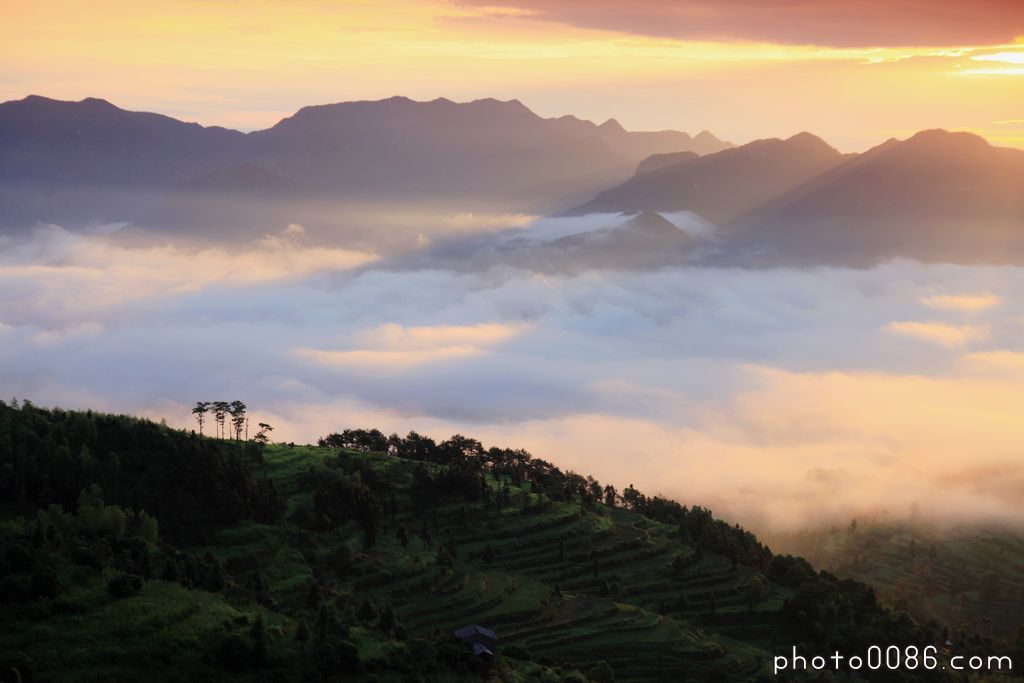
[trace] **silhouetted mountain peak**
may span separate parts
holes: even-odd
[[[681,237],[686,237],[686,233],[660,214],[653,211],[641,211],[619,227],[619,229],[626,229],[650,235]]]
[[[901,146],[906,150],[923,151],[931,151],[936,153],[957,154],[983,154],[988,153],[995,149],[983,138],[975,134],[967,132],[953,132],[942,129],[931,129],[921,131],[904,141]]]
[[[922,131],[903,141],[892,139],[859,155],[735,221],[728,229],[740,250],[770,255],[777,262],[834,262],[864,266],[897,256],[926,260],[1011,262],[1022,253],[1020,228],[1024,220],[1024,152],[995,147],[975,134],[934,129]]]
[[[809,132],[803,131],[788,138],[784,141],[788,144],[811,148],[834,149],[821,138]]]
[[[940,128],[920,130],[905,141],[909,143],[922,144],[936,144],[963,143],[989,146],[989,143],[980,136],[973,133],[962,131],[950,131]]]
[[[794,188],[843,161],[842,155],[818,137],[803,132],[786,140],[775,138],[757,140],[745,145],[694,158],[679,153],[652,156],[638,166],[636,175],[620,185],[600,193],[596,198],[570,212],[576,214],[645,210],[664,211],[690,211],[710,222],[720,224]]]
[[[646,158],[638,164],[635,175],[640,175],[657,171],[666,168],[680,164],[688,163],[701,157],[695,152],[684,151],[686,152],[679,152],[656,154]]]
[[[120,110],[120,109],[107,100],[102,98],[88,97],[81,100],[80,104],[95,108],[101,109]]]
[[[22,108],[53,110],[85,110],[98,111],[103,110],[125,112],[105,99],[89,97],[77,101],[69,100],[60,100],[39,95],[31,94],[20,100],[14,100],[0,104],[0,106],[13,109]]]
[[[603,132],[614,133],[625,133],[626,131],[616,119],[610,118],[598,126],[598,129]]]

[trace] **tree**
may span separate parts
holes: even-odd
[[[605,660],[600,660],[587,674],[588,679],[597,683],[615,683],[615,677],[614,672],[610,666]]]
[[[320,646],[327,642],[335,623],[335,615],[332,606],[328,604],[321,604],[318,609],[314,633],[314,641],[315,645]]]
[[[274,429],[270,424],[263,422],[258,423],[259,430],[254,438],[257,442],[265,444],[269,441],[268,433]]]
[[[267,589],[267,585],[266,580],[260,570],[256,569],[253,573],[252,578],[252,587],[255,593],[262,595],[266,593]]]
[[[377,612],[373,605],[368,598],[365,598],[360,607],[357,613],[357,618],[365,625],[369,625],[373,623],[377,617]]]
[[[119,574],[109,580],[107,588],[109,593],[116,598],[120,599],[129,597],[135,595],[140,592],[143,586],[143,581],[141,577],[131,574]]]
[[[213,401],[211,407],[218,429],[217,438],[223,438],[224,432],[225,417],[228,413],[230,405],[227,401]]]
[[[398,529],[397,534],[399,542],[404,550],[408,545],[409,541],[408,533],[405,526],[401,525]]]
[[[617,494],[615,487],[609,484],[604,489],[604,496],[605,504],[610,507],[615,507],[616,500]]]
[[[262,461],[262,457],[265,446],[269,443],[269,432],[273,431],[273,428],[270,424],[263,422],[258,423],[259,430],[252,440],[258,445],[261,462]]]
[[[157,520],[142,510],[137,515],[139,528],[138,535],[150,545],[155,545],[159,537],[159,528]]]
[[[231,422],[235,439],[239,441],[241,440],[246,420],[246,404],[239,400],[236,400],[231,402],[228,408],[228,412],[231,417]]]
[[[425,548],[431,547],[431,536],[428,529],[427,524],[426,517],[423,518],[422,527],[420,533],[420,538]]]
[[[397,620],[391,603],[385,603],[378,620],[378,629],[382,633],[391,637],[397,625]]]
[[[305,643],[310,639],[310,631],[304,620],[300,620],[297,627],[295,635],[295,639],[299,644],[300,654],[304,651]]]
[[[252,649],[252,655],[257,662],[262,662],[265,658],[267,654],[267,637],[264,619],[262,614],[258,614],[251,629],[250,634],[253,642]]]
[[[191,412],[195,415],[198,423],[199,430],[199,434],[203,436],[203,431],[206,415],[210,412],[211,404],[208,402],[198,401]]]
[[[627,508],[636,511],[641,495],[633,485],[634,484],[630,484],[623,492],[622,499]]]

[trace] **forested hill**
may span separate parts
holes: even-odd
[[[941,637],[941,624],[922,625],[879,604],[867,585],[816,572],[802,559],[773,555],[753,535],[712,517],[710,511],[600,484],[515,450],[489,448],[461,436],[439,443],[417,434],[387,437],[375,430],[346,431],[323,438],[318,446],[272,445],[206,437],[129,417],[0,405],[0,681],[189,680],[468,680],[539,681],[771,680],[771,654],[798,646],[808,653],[857,652],[874,643],[933,644]],[[483,624],[501,637],[494,659],[479,657],[451,631],[467,624]],[[961,654],[990,652],[992,643],[974,636],[956,646]]]

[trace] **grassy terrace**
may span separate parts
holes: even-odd
[[[252,526],[222,532],[214,549],[236,571],[261,566],[271,584],[271,595],[285,602],[312,576],[333,592],[351,592],[357,601],[389,602],[411,635],[454,629],[469,623],[480,623],[498,631],[504,647],[517,646],[557,662],[570,662],[585,670],[604,660],[616,671],[618,680],[655,680],[697,678],[712,663],[740,677],[756,672],[767,653],[729,641],[730,615],[740,616],[745,632],[758,632],[766,643],[782,599],[779,588],[769,588],[752,603],[748,598],[753,572],[710,553],[679,576],[671,572],[673,556],[689,557],[694,551],[679,540],[676,529],[622,509],[599,505],[591,511],[576,503],[553,502],[543,511],[520,506],[524,494],[532,507],[538,496],[524,483],[525,491],[510,485],[509,504],[499,515],[485,515],[480,506],[449,505],[441,508],[429,545],[417,536],[423,521],[415,516],[410,499],[398,496],[398,507],[372,550],[360,559],[358,577],[342,579],[317,566],[343,543],[358,552],[360,542],[355,527],[321,537],[305,556],[294,549],[293,531]],[[268,450],[264,473],[280,481],[291,509],[309,499],[301,480],[310,463],[334,457],[334,451],[309,447],[277,447]],[[418,464],[382,454],[350,453],[350,457],[365,461],[400,486],[408,486]],[[451,568],[438,568],[435,561],[437,544],[453,538],[457,556]],[[395,530],[404,524],[411,539],[405,549],[399,543]],[[489,545],[495,558],[487,563],[482,556]],[[659,662],[655,671],[639,662]],[[491,479],[488,483],[497,491],[500,483]]]
[[[797,645],[809,653],[861,647],[880,642],[927,644],[946,638],[941,624],[919,624],[884,607],[866,585],[817,572],[801,558],[773,555],[750,534],[699,509],[627,489],[622,493],[514,450],[488,449],[462,436],[437,444],[412,433],[403,438],[331,435],[332,443],[367,443],[405,455],[274,444],[261,454],[257,446],[206,438],[131,417],[0,406],[0,465],[7,474],[0,514],[0,681],[426,680],[561,681],[761,681],[770,676],[770,653]],[[878,584],[904,586],[902,600],[923,586],[966,585],[952,601],[940,593],[930,604],[953,613],[972,608],[993,615],[984,627],[1005,628],[1019,620],[1020,540],[997,535],[938,548],[918,537],[916,555],[905,561],[906,538],[895,532],[888,536],[861,534],[832,539],[823,550],[856,559]],[[495,661],[480,659],[450,631],[473,622],[494,629],[501,637]],[[957,635],[965,654],[990,654],[1007,645],[976,633]],[[837,544],[868,538],[871,563]],[[932,583],[913,583],[922,572]]]
[[[378,611],[389,604],[408,635],[394,640],[358,624],[349,631],[363,661],[395,657],[417,637],[434,635],[474,622],[498,631],[504,655],[493,675],[505,680],[556,680],[577,668],[586,675],[607,663],[618,681],[703,680],[713,675],[736,681],[761,672],[785,592],[751,570],[709,553],[698,559],[673,528],[626,510],[598,504],[587,510],[578,502],[545,501],[525,483],[522,489],[488,478],[495,495],[508,485],[507,502],[498,513],[479,504],[443,504],[428,522],[430,541],[420,537],[424,517],[415,514],[409,488],[419,463],[384,454],[347,452],[343,458],[370,466],[397,491],[394,509],[385,512],[376,545],[364,551],[361,532],[353,522],[322,534],[301,530],[289,522],[273,525],[249,521],[216,530],[209,545],[180,550],[219,558],[228,572],[228,586],[219,593],[188,589],[177,583],[159,580],[162,555],[157,552],[154,575],[137,595],[116,600],[105,590],[109,569],[95,574],[67,563],[62,582],[69,587],[56,610],[14,623],[0,635],[0,649],[30,653],[40,677],[67,680],[126,680],[145,670],[151,679],[177,680],[173,671],[199,668],[207,643],[233,634],[245,638],[258,614],[264,616],[270,657],[292,662],[305,646],[295,638],[301,620],[312,628],[318,612],[307,596],[315,583],[320,600],[359,607],[368,600]],[[310,467],[337,458],[338,451],[311,446],[269,446],[255,475],[274,478],[291,513],[310,500]],[[454,561],[439,563],[439,546],[454,548]],[[671,570],[675,556],[692,560],[683,572]],[[262,575],[266,591],[253,591],[254,573]],[[403,548],[396,530],[405,526],[409,541]],[[542,665],[519,660],[524,651]]]

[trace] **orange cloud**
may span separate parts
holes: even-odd
[[[322,366],[348,369],[371,368],[375,371],[384,370],[404,370],[417,365],[461,359],[480,355],[484,352],[479,347],[462,345],[426,349],[408,350],[324,350],[308,348],[298,348],[295,355]]]
[[[732,40],[847,47],[854,46],[940,46],[993,45],[1010,42],[1024,33],[1024,5],[1016,0],[980,0],[944,2],[929,0],[833,0],[817,2],[726,0],[593,0],[583,3],[572,0],[510,0],[503,7],[515,15],[587,28],[687,40]],[[492,5],[494,0],[461,0],[462,4],[470,6]]]
[[[888,324],[885,328],[886,332],[949,348],[957,348],[965,346],[971,342],[986,339],[989,333],[987,328],[983,326],[965,325],[953,325],[937,322],[897,321]]]
[[[365,348],[346,350],[326,350],[310,348],[299,348],[295,350],[296,355],[311,362],[328,367],[351,369],[370,368],[376,371],[383,369],[400,370],[419,365],[463,359],[483,355],[489,347],[499,344],[525,331],[527,326],[495,323],[460,326],[447,325],[427,326],[404,326],[393,322],[357,333],[356,342]]]
[[[921,298],[921,302],[929,308],[970,312],[986,310],[997,306],[1001,300],[998,296],[986,293],[975,295],[933,295]]]
[[[18,99],[33,93],[74,100],[96,95],[133,110],[157,111],[183,119],[247,129],[268,127],[304,105],[404,95],[417,99],[518,98],[544,117],[572,114],[600,121],[614,116],[629,129],[709,130],[735,143],[811,130],[845,151],[866,149],[897,133],[939,127],[974,130],[1006,145],[1024,146],[1021,132],[993,130],[990,122],[1016,118],[1020,98],[1012,63],[971,61],[980,48],[993,55],[1013,52],[1014,35],[1024,34],[1020,18],[1024,4],[1005,0],[947,2],[860,0],[824,3],[744,0],[669,2],[609,0],[591,2],[392,0],[385,2],[260,1],[246,4],[173,0],[88,2],[7,0],[0,23],[0,64],[4,65],[0,99]]]

